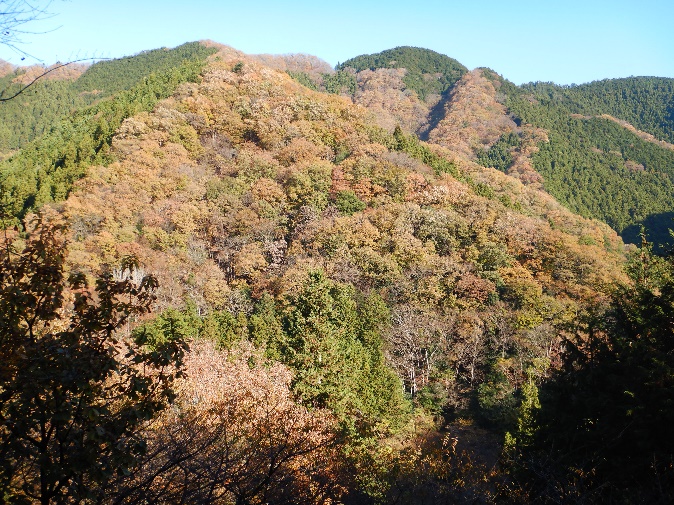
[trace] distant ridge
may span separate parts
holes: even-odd
[[[429,94],[443,94],[461,78],[469,70],[457,60],[428,49],[407,46],[403,46],[378,53],[358,56],[338,65],[336,69],[341,70],[352,68],[358,72],[367,69],[374,70],[382,68],[405,68],[407,72],[403,80],[408,87],[416,92],[423,101]],[[425,77],[436,73],[437,79]]]

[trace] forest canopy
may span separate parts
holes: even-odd
[[[381,68],[404,68],[406,73],[403,79],[408,88],[416,92],[423,101],[429,94],[443,94],[455,84],[469,69],[454,59],[439,53],[427,49],[403,46],[373,54],[358,56],[337,65],[336,70],[353,69],[357,72],[367,69],[374,70]]]
[[[624,210],[642,186],[669,195],[671,152],[662,142],[603,114],[573,112],[568,103],[507,82],[486,68],[469,71],[440,54],[404,47],[381,54],[407,61],[412,70],[388,61],[331,71],[287,58],[276,68],[233,49],[210,43],[147,53],[90,69],[90,84],[101,87],[128,68],[117,84],[17,150],[0,164],[3,229],[0,262],[0,303],[6,316],[0,324],[0,488],[0,501],[56,503],[346,504],[431,503],[669,503],[674,496],[673,449],[667,426],[672,416],[673,256],[657,256],[645,238],[640,248],[626,247],[612,227],[590,216],[600,212],[616,229],[666,207],[655,197]],[[416,72],[422,77],[417,91],[403,80]],[[549,193],[570,190],[564,206]],[[586,216],[569,211],[574,199]]]

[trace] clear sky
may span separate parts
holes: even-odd
[[[394,0],[345,0],[328,2],[299,0],[272,1],[268,0],[182,0],[118,0],[107,2],[88,0],[53,0],[50,9],[55,15],[50,19],[25,26],[24,44],[19,47],[32,56],[21,62],[21,55],[0,45],[0,57],[15,64],[50,63],[88,57],[118,57],[164,46],[173,47],[187,41],[210,39],[249,53],[305,53],[317,55],[332,65],[358,55],[405,45],[429,48],[457,59],[469,68],[488,66],[513,82],[552,81],[561,84],[580,83],[605,78],[647,75],[674,77],[674,0],[422,0],[417,2]]]

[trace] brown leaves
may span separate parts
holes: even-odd
[[[515,123],[507,116],[505,107],[496,101],[496,91],[493,84],[482,75],[482,71],[478,69],[467,73],[453,88],[450,99],[445,106],[445,116],[429,134],[430,141],[447,147],[459,152],[467,158],[472,158],[474,149],[493,144],[503,134],[517,129]]]
[[[153,429],[146,462],[139,470],[133,484],[125,483],[129,491],[129,503],[141,495],[158,503],[174,503],[179,500],[194,503],[226,503],[231,500],[248,503],[323,503],[340,492],[334,480],[335,463],[333,421],[328,413],[321,410],[309,411],[295,402],[289,388],[291,377],[289,370],[280,364],[265,364],[261,355],[245,343],[228,353],[216,350],[213,343],[201,341],[195,343],[186,358],[187,378],[180,383],[176,405]]]
[[[151,345],[122,336],[122,330],[130,319],[147,313],[155,298],[156,278],[141,275],[136,259],[127,258],[115,274],[105,273],[96,280],[95,291],[88,288],[84,274],[74,273],[65,281],[64,266],[65,249],[62,227],[38,220],[23,250],[13,249],[7,243],[0,264],[0,372],[0,449],[4,463],[0,470],[5,495],[12,501],[40,501],[44,503],[71,503],[93,496],[107,484],[112,474],[129,468],[142,451],[141,425],[166,407],[173,381],[179,373],[185,344],[181,338]]]

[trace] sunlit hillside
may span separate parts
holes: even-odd
[[[251,56],[209,41],[92,66],[74,81],[50,81],[29,103],[60,118],[56,125],[18,145],[0,168],[4,244],[2,290],[0,413],[5,424],[0,431],[0,487],[7,502],[188,503],[612,503],[641,499],[657,503],[672,496],[672,442],[661,421],[672,418],[671,350],[674,267],[671,260],[625,244],[617,233],[666,203],[654,200],[619,226],[601,213],[621,199],[562,176],[577,205],[560,196],[556,175],[575,152],[572,173],[608,168],[607,182],[628,172],[639,188],[658,179],[664,195],[669,187],[669,147],[638,135],[636,127],[660,139],[658,129],[613,110],[630,127],[569,104],[577,90],[546,104],[541,86],[516,87],[488,69],[469,70],[451,58],[411,47],[353,59],[332,71],[314,56]],[[101,92],[66,113],[36,102],[58,82],[74,97],[97,88]],[[599,211],[585,211],[586,195],[595,195]]]

